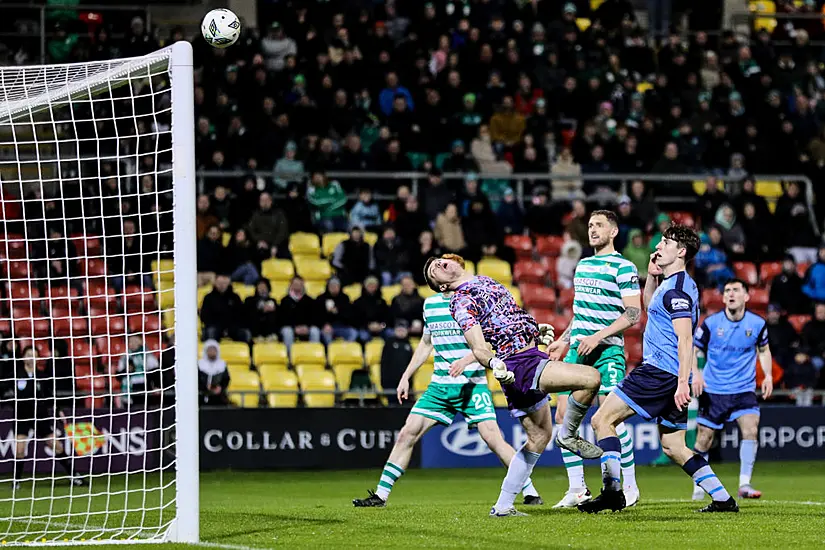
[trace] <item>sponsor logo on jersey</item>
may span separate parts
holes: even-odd
[[[689,300],[682,298],[674,298],[671,302],[671,308],[674,310],[688,310],[690,307]]]
[[[716,333],[718,337],[723,337],[725,332],[723,328],[720,327],[719,329],[718,327]]]

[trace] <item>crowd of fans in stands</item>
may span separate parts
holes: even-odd
[[[364,342],[373,337],[421,331],[421,267],[428,256],[455,251],[474,261],[493,255],[513,264],[516,255],[505,243],[506,235],[565,235],[566,242],[557,261],[555,286],[569,289],[577,259],[589,253],[586,229],[589,208],[615,207],[621,223],[617,246],[645,275],[648,255],[662,229],[672,222],[670,204],[704,231],[694,270],[704,289],[717,288],[734,273],[734,262],[782,262],[782,270],[771,283],[768,313],[772,346],[780,364],[804,386],[825,384],[825,306],[810,306],[825,301],[825,251],[812,221],[825,218],[825,194],[814,184],[814,212],[804,187],[788,180],[774,205],[758,194],[753,174],[804,174],[817,183],[825,176],[825,78],[821,71],[822,50],[809,42],[823,33],[806,20],[781,26],[776,37],[763,30],[746,39],[729,31],[716,35],[673,27],[661,40],[649,40],[627,0],[606,0],[591,11],[590,2],[376,2],[371,9],[340,11],[336,2],[280,2],[260,30],[245,28],[238,45],[215,50],[196,38],[196,151],[198,168],[209,172],[197,201],[199,286],[215,285],[200,309],[204,339],[227,337],[246,342],[275,336],[289,345],[296,339],[327,342],[337,338]],[[290,259],[289,236],[297,232],[344,232],[351,234],[329,257],[336,274],[318,298],[308,296],[301,278],[292,280],[287,296],[274,296],[260,266],[269,258]],[[147,45],[141,25],[133,25],[127,44],[114,44],[104,30],[96,34],[88,59],[106,59]],[[693,175],[681,181],[643,182],[632,174]],[[789,324],[785,314],[815,314],[800,333]],[[255,294],[244,301],[232,290],[232,281],[255,285]],[[330,177],[331,172],[386,172],[387,178]],[[379,289],[400,283],[402,293],[386,304]],[[361,297],[353,303],[341,289],[353,283],[364,285]],[[421,171],[418,189],[395,174]],[[522,175],[526,201],[519,200],[512,176]],[[364,230],[380,235],[374,247],[364,241]],[[697,196],[691,179],[705,182],[706,191]],[[605,174],[628,174],[626,184]],[[790,45],[775,45],[775,37],[790,40]],[[801,277],[796,264],[811,264]]]

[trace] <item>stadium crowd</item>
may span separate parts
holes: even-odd
[[[290,348],[298,341],[368,343],[380,337],[396,343],[382,375],[386,388],[410,351],[409,338],[421,335],[422,263],[433,254],[456,251],[478,266],[496,266],[536,316],[565,323],[570,316],[568,296],[576,261],[589,253],[586,229],[589,209],[607,206],[617,210],[622,228],[616,247],[645,274],[649,255],[663,229],[676,220],[702,228],[702,246],[694,267],[706,310],[722,309],[718,290],[730,276],[741,275],[753,286],[752,308],[767,315],[772,346],[787,389],[825,387],[825,250],[816,227],[825,215],[825,194],[814,184],[812,198],[798,181],[757,181],[751,174],[801,174],[818,183],[825,175],[825,81],[822,49],[810,43],[824,34],[820,20],[808,20],[746,37],[671,27],[658,39],[650,39],[627,0],[584,2],[379,2],[369,9],[339,10],[337,2],[277,2],[260,30],[245,28],[238,45],[218,50],[194,38],[197,167],[208,172],[197,200],[198,266],[203,341],[202,386],[205,401],[226,401],[219,342],[224,337],[252,346],[277,339]],[[136,22],[124,43],[117,43],[103,27],[94,34],[93,47],[68,55],[69,59],[106,59],[155,44]],[[336,172],[387,172],[388,178],[328,177]],[[411,182],[390,175],[421,172],[417,195]],[[662,175],[662,182],[637,180],[633,174]],[[512,176],[523,175],[524,205]],[[313,234],[321,237],[307,250],[298,246]],[[626,175],[627,183],[609,178],[601,174]],[[667,175],[692,176],[670,182]],[[179,28],[167,40],[183,37]]]

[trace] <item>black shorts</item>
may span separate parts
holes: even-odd
[[[701,425],[718,430],[723,428],[725,423],[734,421],[738,418],[747,414],[759,414],[757,398],[754,391],[731,394],[716,394],[705,392],[699,397],[699,413],[697,422]]]
[[[614,392],[620,398],[639,415],[648,420],[653,420],[661,425],[679,430],[687,430],[687,405],[680,411],[676,406],[674,397],[678,384],[678,376],[647,364],[642,364],[634,369],[619,383]]]

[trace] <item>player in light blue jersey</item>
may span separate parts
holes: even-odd
[[[616,431],[617,425],[635,414],[658,423],[662,447],[667,456],[681,467],[714,500],[700,512],[738,512],[738,506],[734,498],[730,496],[704,458],[687,447],[685,440],[688,406],[690,402],[690,374],[694,362],[693,333],[698,321],[699,293],[695,283],[685,270],[686,265],[695,255],[699,247],[699,238],[695,231],[685,226],[676,225],[666,229],[651,258],[643,298],[649,315],[643,337],[643,362],[629,374],[605,400],[591,421],[603,453],[601,458],[604,487],[598,497],[577,507],[583,512],[594,513],[604,510],[620,511],[627,506],[620,479],[621,444]]]
[[[767,323],[763,318],[747,310],[746,305],[749,299],[749,288],[743,280],[733,279],[725,283],[723,295],[725,309],[708,317],[696,332],[694,340],[697,355],[704,355],[706,359],[704,370],[694,369],[693,394],[699,397],[698,431],[695,450],[706,459],[716,430],[722,429],[725,423],[737,421],[741,433],[739,498],[760,498],[762,494],[750,485],[758,446],[757,437],[759,421],[759,411],[755,392],[756,386],[755,376],[757,355],[765,377],[761,387],[763,397],[769,398],[773,390],[772,375],[772,355],[768,344]],[[693,499],[698,500],[704,499],[704,492],[695,485]]]

